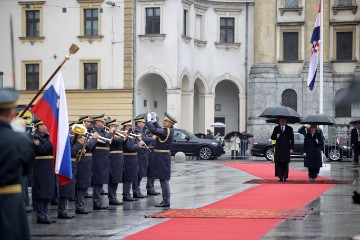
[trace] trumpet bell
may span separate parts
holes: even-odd
[[[72,127],[72,129],[75,133],[80,135],[81,134],[86,134],[87,132],[87,130],[85,126],[81,124],[74,124]]]

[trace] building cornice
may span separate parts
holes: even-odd
[[[333,26],[338,26],[342,25],[340,26],[347,25],[358,25],[360,22],[360,21],[341,21],[343,22],[335,21],[330,21],[330,25]]]
[[[277,26],[301,26],[305,24],[305,22],[303,21],[301,22],[277,22]]]

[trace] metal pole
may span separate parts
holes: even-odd
[[[324,30],[323,28],[324,10],[323,0],[321,0],[321,11],[320,30],[320,81],[319,98],[319,113],[322,114],[323,114],[323,73],[324,49],[324,38],[323,34]]]

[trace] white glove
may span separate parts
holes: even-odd
[[[18,118],[14,118],[10,123],[11,127],[12,127],[13,131],[18,132],[25,133],[26,131],[26,124],[24,120],[25,119],[20,118],[16,117]]]
[[[151,112],[152,118],[152,120],[155,120],[157,116],[158,115],[154,112]]]
[[[147,113],[147,120],[146,118],[147,122],[153,121],[152,120],[152,114],[151,113]]]

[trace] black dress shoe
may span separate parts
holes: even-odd
[[[42,224],[49,224],[57,222],[55,221],[57,220],[53,220],[49,218],[38,218],[37,221],[37,223]]]
[[[108,194],[105,190],[101,189],[101,193],[99,194],[104,195],[108,195]]]
[[[161,194],[162,193],[154,191],[150,192],[148,190],[147,195],[152,195],[153,196]]]
[[[133,198],[139,198],[144,199],[142,198],[146,198],[148,197],[141,194],[139,194],[135,195],[134,193]]]
[[[278,182],[283,182],[283,179],[281,178],[279,178]]]
[[[109,205],[119,205],[117,206],[122,205],[123,205],[123,203],[117,200],[111,200],[110,202],[109,200]]]
[[[93,211],[82,209],[76,209],[76,214],[88,214],[92,212]]]
[[[93,205],[93,210],[108,210],[109,208],[110,207],[102,206]]]
[[[166,203],[162,202],[159,204],[153,205],[156,207],[170,207],[170,203]]]
[[[61,219],[71,219],[75,217],[74,215],[66,214],[58,214],[58,218]]]
[[[137,200],[137,199],[129,197],[123,197],[123,201],[126,202],[138,201]]]
[[[288,182],[287,178],[284,178],[283,180],[284,182]]]
[[[87,194],[86,193],[85,198],[92,198],[93,197],[92,194]]]
[[[57,198],[53,198],[52,200],[51,198],[51,205],[58,205],[58,199]]]

